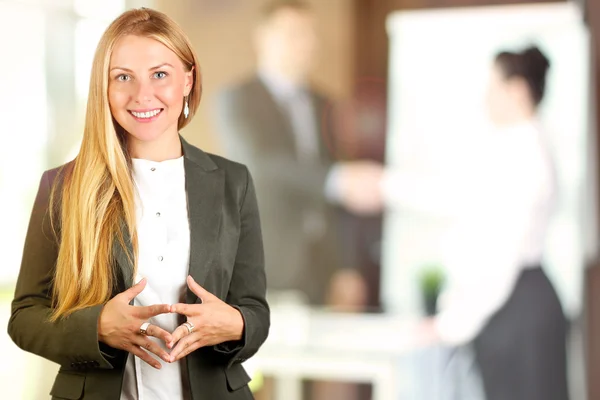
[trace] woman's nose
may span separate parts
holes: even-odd
[[[153,90],[151,84],[148,82],[138,82],[136,86],[134,94],[134,99],[138,104],[142,104],[147,103],[151,101],[153,96]]]

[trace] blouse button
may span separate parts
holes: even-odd
[[[153,172],[156,170],[155,166],[154,168],[153,166],[150,170]]]
[[[160,211],[159,213],[158,211],[156,214],[156,217],[160,217],[161,215]]]
[[[158,260],[161,261],[163,261],[163,256],[158,256]]]

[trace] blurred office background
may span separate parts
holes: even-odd
[[[465,126],[469,116],[483,114],[475,100],[484,87],[486,63],[498,48],[535,41],[548,50],[553,63],[548,100],[542,116],[550,127],[564,196],[548,242],[547,266],[570,321],[570,383],[573,400],[600,399],[600,382],[593,378],[600,373],[600,268],[598,261],[598,147],[597,129],[600,38],[600,1],[439,0],[312,0],[320,48],[310,81],[332,100],[323,121],[339,143],[337,154],[341,160],[366,159],[410,169],[429,168],[464,150],[464,136],[478,129],[478,116]],[[218,94],[256,71],[253,32],[264,0],[0,0],[0,60],[4,73],[0,74],[0,119],[2,123],[0,153],[0,209],[4,210],[5,227],[0,234],[2,260],[0,271],[0,323],[6,327],[29,216],[42,171],[70,161],[77,153],[83,123],[91,62],[98,39],[112,19],[127,8],[149,6],[167,13],[187,31],[200,58],[204,89],[200,111],[182,134],[192,143],[209,152],[229,156],[216,118]],[[421,358],[422,349],[412,349],[414,327],[426,312],[419,291],[419,270],[438,261],[437,244],[446,222],[404,211],[362,215],[341,210],[335,219],[344,250],[341,267],[358,273],[362,285],[345,287],[366,289],[359,307],[336,308],[337,302],[311,307],[296,299],[274,298],[272,336],[261,353],[247,364],[258,397],[266,399],[297,400],[302,389],[316,400],[394,400],[407,399],[426,400],[439,380],[425,370],[439,366],[434,352]],[[17,349],[3,329],[0,333],[0,347],[7,361],[0,366],[0,399],[46,400],[58,366]],[[301,384],[302,380],[350,383],[318,392]]]

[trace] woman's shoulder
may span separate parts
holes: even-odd
[[[232,174],[241,173],[245,174],[247,169],[246,165],[235,161],[220,155],[210,153],[206,153],[208,157],[212,160],[219,169],[222,169],[229,173],[234,173]]]
[[[223,171],[228,181],[233,182],[247,182],[249,173],[248,169],[245,165],[220,155],[207,152],[182,140],[185,157],[192,161],[206,171],[218,169]]]
[[[45,171],[42,176],[42,180],[47,182],[50,188],[56,183],[60,183],[64,178],[64,176],[72,170],[74,166],[74,160],[68,162],[57,167],[55,167]]]
[[[231,196],[236,199],[237,204],[243,203],[249,190],[253,192],[253,181],[249,169],[243,164],[219,155],[209,153],[205,153],[208,158],[214,163],[216,170],[221,171],[224,177],[224,184],[226,196]]]
[[[236,188],[246,188],[251,180],[252,180],[250,172],[246,165],[216,154],[206,153],[209,158],[214,162],[218,169],[222,170],[225,176],[226,185],[230,185]]]

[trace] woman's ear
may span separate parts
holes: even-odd
[[[190,70],[185,73],[185,81],[184,96],[188,96],[190,93],[194,83],[195,67],[194,65]]]

